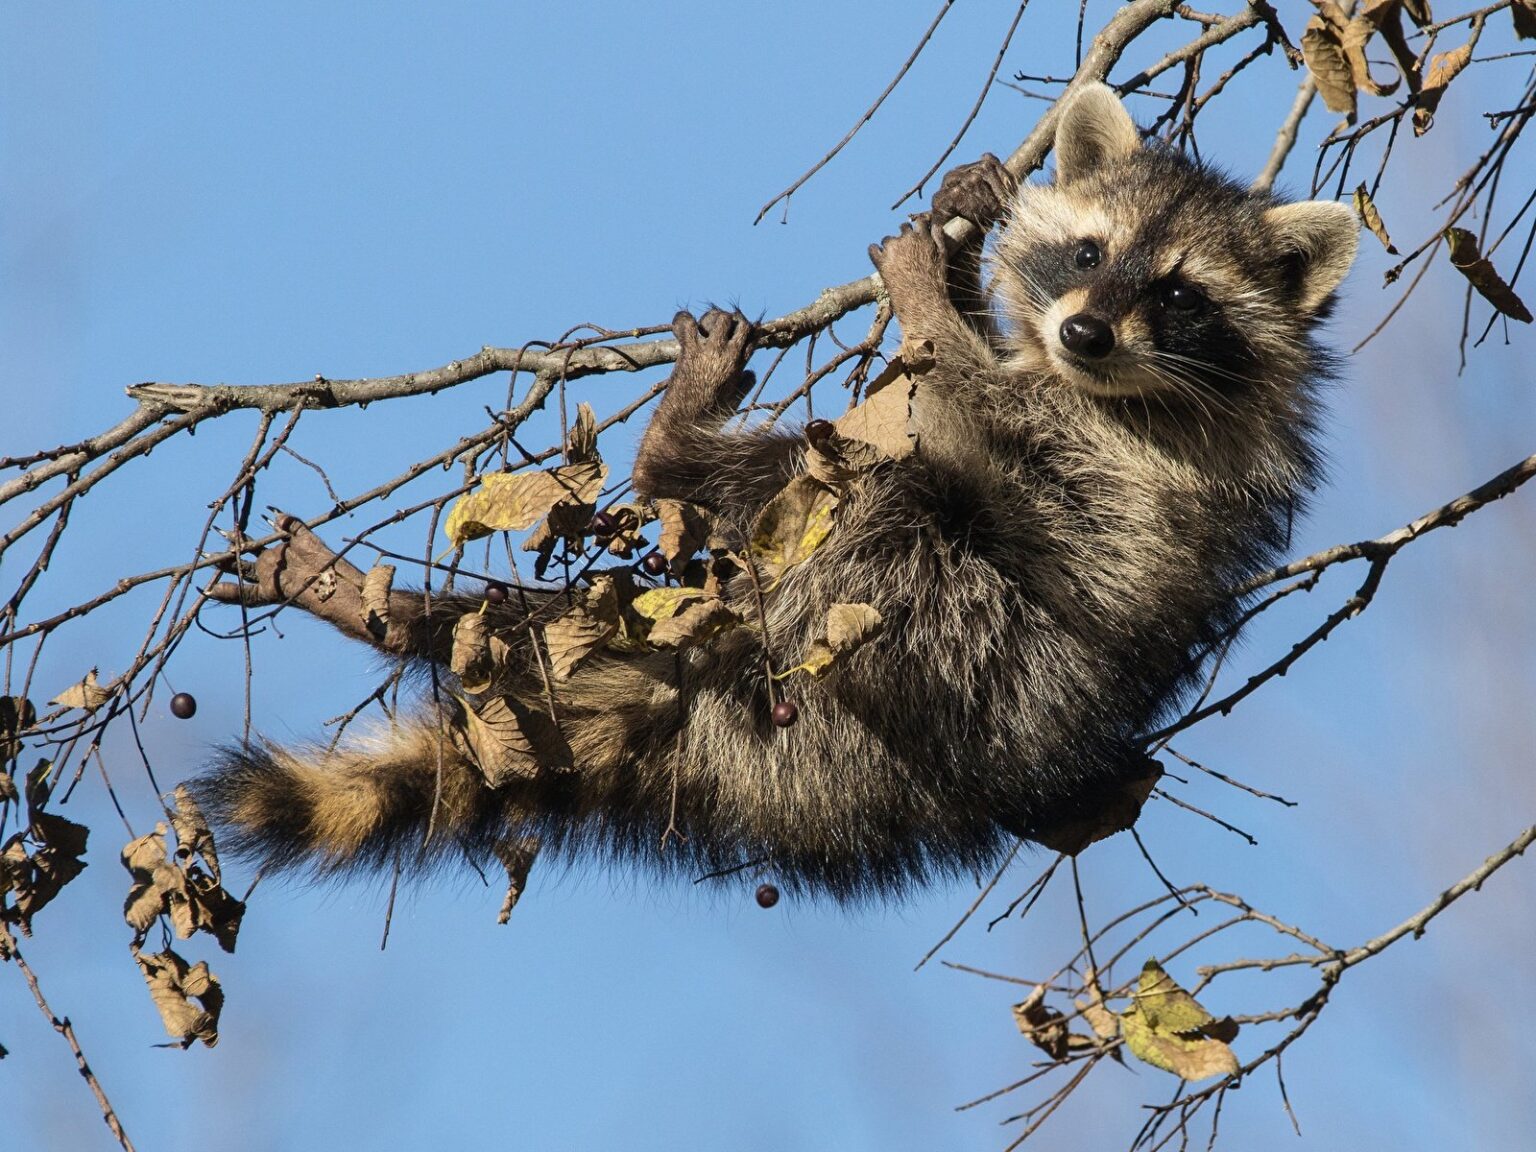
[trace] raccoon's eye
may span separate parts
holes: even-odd
[[[1101,252],[1099,246],[1091,240],[1082,240],[1076,247],[1073,258],[1076,267],[1080,269],[1089,269],[1097,266],[1101,260]]]
[[[1166,286],[1162,295],[1163,303],[1169,310],[1182,313],[1193,313],[1205,304],[1205,297],[1198,291],[1186,285],[1180,284]]]

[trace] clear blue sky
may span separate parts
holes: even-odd
[[[389,373],[434,366],[482,346],[552,338],[581,320],[625,328],[718,300],[774,316],[868,270],[865,248],[899,221],[886,207],[930,164],[972,101],[1013,6],[958,4],[919,68],[862,137],[795,197],[787,224],[750,225],[757,208],[836,140],[886,81],[931,15],[933,0],[881,4],[9,5],[0,27],[0,455],[81,439],[131,410],[121,388],[141,380],[254,383]],[[41,917],[26,952],[143,1150],[339,1149],[999,1149],[1008,1102],[956,1115],[951,1106],[1023,1075],[1034,1057],[1008,1014],[1018,990],[915,962],[974,897],[965,884],[892,908],[777,907],[603,871],[538,871],[509,928],[494,924],[500,893],[460,874],[403,893],[387,952],[378,950],[385,895],[378,885],[260,888],[234,957],[202,946],[229,994],[218,1048],[171,1051],[126,949],[119,825],[93,789],[73,803],[95,826],[89,872]],[[1187,794],[1260,837],[1255,849],[1184,812],[1157,804],[1140,826],[1164,870],[1179,881],[1206,880],[1348,946],[1398,921],[1531,821],[1536,667],[1536,494],[1526,492],[1403,554],[1371,611],[1236,713],[1184,741],[1184,751],[1302,803],[1287,811],[1202,783]],[[1518,1007],[1536,946],[1529,863],[1514,865],[1414,942],[1353,973],[1284,1069],[1305,1136],[1294,1139],[1266,1074],[1228,1101],[1221,1127],[1232,1148],[1513,1147],[1536,1128],[1530,1032]],[[1457,377],[1458,284],[1441,269],[1386,337],[1350,361],[1329,428],[1334,477],[1294,550],[1377,535],[1531,452],[1536,438],[1527,331],[1480,349]],[[255,427],[243,417],[162,448],[85,502],[33,609],[69,604],[126,572],[181,561]],[[0,1132],[10,1148],[97,1149],[112,1143],[65,1051],[10,968],[0,969]],[[494,379],[433,399],[305,418],[294,447],[326,463],[338,489],[358,492],[481,425],[506,384]],[[255,645],[257,724],[280,739],[312,735],[376,683],[367,654],[291,616]],[[192,723],[152,717],[143,734],[162,781],[191,773],[208,746],[240,730],[242,649],[198,636],[180,651],[170,676],[203,704]],[[1162,1072],[1105,1068],[1063,1112],[1039,1148],[1114,1148],[1174,1085]],[[1414,239],[1432,224],[1406,183],[1461,170],[1484,144],[1477,79],[1450,94],[1435,133],[1404,144],[1403,191],[1380,199],[1395,232]],[[1203,148],[1242,174],[1260,166],[1296,78],[1274,64],[1209,113]],[[1024,925],[964,931],[945,955],[1018,976],[1042,976],[1074,928],[1060,889]],[[42,679],[61,688],[97,663],[106,675],[130,658],[153,604],[136,598],[51,645]],[[1070,68],[1070,4],[1035,5],[1005,66],[1058,74]],[[1158,889],[1132,846],[1113,841],[1084,858],[1089,895],[1105,911]],[[956,157],[1012,150],[1042,106],[998,88]],[[1350,572],[1254,633],[1243,659],[1258,668],[1345,596]],[[1382,314],[1381,254],[1369,236],[1336,329],[1350,343]],[[262,498],[301,513],[329,506],[316,477],[290,460],[267,481]],[[139,832],[155,808],[128,748],[107,746]],[[602,413],[615,410],[651,379],[608,377],[579,386]],[[1210,1006],[1256,1012],[1296,998],[1257,979]],[[1520,153],[1506,178],[1522,197],[1534,168]],[[998,889],[1011,896],[1039,865],[1028,861]],[[1304,142],[1290,185],[1311,171]]]

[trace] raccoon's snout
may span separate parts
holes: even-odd
[[[1059,333],[1061,342],[1069,351],[1087,358],[1101,358],[1113,350],[1115,343],[1114,331],[1105,321],[1087,313],[1079,313],[1069,317],[1062,322]]]

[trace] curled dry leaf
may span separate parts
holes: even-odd
[[[1422,136],[1432,127],[1435,113],[1448,85],[1470,63],[1473,51],[1484,25],[1484,17],[1480,16],[1472,20],[1468,41],[1458,48],[1433,56],[1417,98],[1412,120],[1415,136]]]
[[[1333,3],[1319,4],[1319,13],[1310,19],[1301,39],[1301,49],[1305,63],[1314,80],[1327,108],[1331,111],[1353,116],[1356,110],[1356,84],[1343,43],[1343,34],[1349,23]]]
[[[620,600],[614,578],[611,574],[594,577],[591,585],[568,611],[545,626],[544,637],[554,679],[562,682],[584,661],[620,633]]]
[[[879,612],[870,605],[861,603],[835,603],[829,608],[824,636],[813,641],[801,663],[781,674],[780,678],[797,671],[805,671],[818,679],[842,663],[846,657],[880,634],[883,628],[883,620]]]
[[[523,722],[505,697],[493,696],[482,701],[476,706],[457,696],[462,708],[462,724],[451,727],[451,736],[458,748],[476,764],[490,787],[497,788],[514,779],[534,777],[538,772],[539,766],[533,743],[523,728]]]
[[[1097,811],[1079,820],[1057,823],[1032,833],[1030,838],[1046,847],[1073,857],[1093,843],[1133,827],[1153,789],[1163,774],[1162,765],[1148,757],[1145,761],[1145,775],[1123,779],[1119,789],[1105,799]]]
[[[916,379],[906,372],[906,365],[898,358],[868,387],[865,400],[834,422],[835,431],[841,437],[871,445],[887,459],[902,459],[913,452],[915,437],[911,427],[911,402],[916,386]]]
[[[1074,1000],[1085,1021],[1100,1040],[1111,1040],[1116,1038],[1120,1031],[1118,1016],[1106,1007],[1095,969],[1089,968],[1084,974],[1084,985],[1088,996]],[[1118,1048],[1113,1054],[1119,1059]]]
[[[497,671],[508,663],[512,650],[507,642],[490,630],[486,615],[483,610],[464,614],[456,621],[453,633],[449,665],[451,672],[458,677],[465,691],[476,694],[489,690],[495,681]]]
[[[765,575],[775,582],[789,569],[803,562],[824,542],[831,530],[838,501],[834,493],[810,475],[796,477],[765,506],[753,526],[750,551]]]
[[[518,837],[513,839],[498,841],[492,849],[508,873],[508,889],[498,916],[498,923],[504,925],[508,923],[512,912],[526,887],[527,879],[540,847],[539,839],[532,837]]]
[[[697,505],[684,501],[672,499],[658,499],[655,503],[661,527],[657,548],[667,560],[674,576],[680,576],[690,558],[703,548],[710,535],[711,520],[707,512]]]
[[[141,942],[161,915],[167,916],[177,937],[185,940],[199,930],[214,936],[224,951],[233,953],[246,906],[224,889],[216,878],[191,861],[193,851],[181,830],[191,821],[180,813],[175,819],[179,841],[174,858],[167,853],[165,823],[157,824],[153,832],[129,842],[120,856],[133,881],[124,905],[124,919],[135,931],[135,945]],[[197,853],[208,859],[212,839],[207,849]],[[198,836],[195,828],[189,829],[194,837]],[[201,823],[200,812],[194,823]]]
[[[18,802],[20,798],[14,779],[8,771],[0,771],[0,804],[13,803]]]
[[[175,810],[171,815],[172,826],[178,841],[176,857],[186,863],[200,857],[213,880],[221,881],[221,871],[212,832],[200,808],[185,785],[178,785],[174,791]]]
[[[112,696],[111,688],[102,688],[97,681],[97,670],[92,668],[82,681],[63,691],[49,702],[64,708],[79,708],[92,713]]]
[[[22,746],[20,733],[31,727],[36,721],[36,709],[31,701],[22,697],[0,696],[0,764],[8,763],[19,756]]]
[[[1451,227],[1446,230],[1445,237],[1449,246],[1449,257],[1452,264],[1493,307],[1501,313],[1523,323],[1531,323],[1533,318],[1530,311],[1508,283],[1502,279],[1490,261],[1480,253],[1476,236],[1466,229]]]
[[[88,827],[42,810],[49,793],[47,776],[52,762],[42,761],[27,776],[24,789],[28,810],[28,826],[10,836],[0,853],[0,896],[10,896],[10,902],[0,899],[0,920],[19,924],[24,935],[30,935],[32,919],[88,866],[83,859],[89,836]]]
[[[363,623],[369,634],[377,638],[382,638],[388,633],[390,597],[396,569],[393,565],[378,563],[369,570],[364,578],[361,594]]]
[[[154,954],[135,952],[134,957],[144,976],[152,999],[168,1032],[184,1049],[199,1039],[208,1047],[216,1045],[218,1038],[218,1022],[224,999],[221,987],[204,962],[189,966],[185,960],[172,950]]]
[[[499,531],[520,531],[532,526],[563,500],[578,504],[592,504],[596,499],[608,474],[606,465],[590,460],[538,471],[519,473],[491,473],[480,478],[481,487],[456,501],[446,520],[445,530],[452,543],[457,546]]]
[[[1025,1000],[1013,1006],[1012,1011],[1018,1030],[1032,1043],[1054,1060],[1063,1061],[1072,1050],[1097,1047],[1095,1040],[1069,1030],[1064,1014],[1047,1006],[1044,1002],[1046,987],[1038,984]]]
[[[701,596],[652,626],[647,635],[648,642],[658,649],[682,649],[702,644],[721,632],[739,625],[744,621],[741,613],[717,597]]]
[[[1379,211],[1370,196],[1365,184],[1361,183],[1354,193],[1353,205],[1357,214],[1365,225],[1378,239],[1389,254],[1397,255],[1398,251],[1392,243]]]
[[[1145,963],[1129,1008],[1120,1016],[1121,1029],[1130,1052],[1142,1061],[1171,1072],[1190,1082],[1217,1076],[1235,1076],[1241,1066],[1227,1043],[1236,1037],[1239,1028],[1229,1017],[1217,1020],[1170,977],[1154,959]]]
[[[1390,95],[1400,86],[1400,78],[1383,85],[1372,77],[1365,50],[1370,39],[1388,25],[1397,30],[1397,39],[1401,39],[1398,11],[1401,0],[1367,0],[1358,13],[1348,21],[1341,38],[1342,45],[1355,86],[1376,96]]]
[[[578,404],[576,421],[571,428],[567,439],[566,456],[568,463],[573,464],[595,461],[600,458],[597,449],[597,424],[594,411],[589,403],[583,401]]]

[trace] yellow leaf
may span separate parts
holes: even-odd
[[[1120,1017],[1121,1030],[1130,1052],[1145,1062],[1171,1072],[1190,1082],[1216,1076],[1235,1076],[1241,1066],[1226,1042],[1237,1035],[1237,1026],[1230,1018],[1216,1019],[1170,977],[1154,959],[1146,961],[1130,1006]]]
[[[739,625],[742,621],[741,614],[717,597],[701,597],[693,600],[653,625],[647,636],[648,643],[657,648],[678,649],[696,646],[705,642],[720,632]]]
[[[521,473],[492,473],[481,477],[481,487],[456,501],[446,520],[445,531],[455,546],[499,531],[520,531],[530,527],[564,500],[580,503],[592,503],[601,491],[607,472],[606,466],[593,460],[538,471]]]
[[[1396,255],[1398,251],[1392,243],[1379,211],[1370,196],[1364,183],[1361,183],[1354,193],[1353,202],[1354,208],[1364,224],[1380,241],[1388,253]]]
[[[759,515],[752,531],[751,550],[753,559],[761,565],[770,579],[776,580],[787,570],[803,562],[822,544],[831,531],[838,499],[827,487],[810,476],[802,475],[795,478],[769,502]]]
[[[664,621],[674,616],[692,601],[703,598],[706,594],[703,590],[691,587],[660,587],[643,592],[633,598],[632,607],[636,614],[654,622]]]

